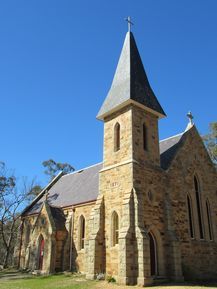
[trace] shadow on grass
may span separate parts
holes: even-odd
[[[24,271],[21,271],[14,268],[10,268],[8,269],[4,269],[0,271],[0,279],[9,279],[7,280],[14,279],[21,279],[26,277],[27,278],[32,276],[32,275]]]
[[[4,270],[0,270],[0,275],[4,275],[2,274],[6,275],[5,274],[17,273],[20,271],[16,269],[2,269]]]

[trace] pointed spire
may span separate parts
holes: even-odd
[[[103,119],[109,114],[130,103],[138,104],[148,110],[155,114],[159,117],[164,117],[166,115],[158,101],[150,85],[139,54],[134,37],[132,32],[127,32],[122,50],[116,70],[111,87],[107,96],[97,116],[98,119]]]

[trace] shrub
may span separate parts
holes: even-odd
[[[107,282],[110,283],[115,283],[116,281],[116,279],[112,276],[108,275],[106,278]]]

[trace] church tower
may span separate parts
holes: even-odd
[[[99,175],[99,196],[92,217],[92,236],[89,242],[89,277],[93,279],[97,272],[105,272],[109,275],[114,276],[119,283],[131,285],[137,284],[143,286],[151,285],[154,275],[164,276],[166,267],[164,262],[163,243],[161,236],[165,230],[165,217],[162,209],[156,212],[155,200],[159,203],[159,209],[164,206],[165,193],[164,188],[166,188],[160,165],[158,126],[158,120],[166,116],[150,85],[138,51],[136,43],[132,32],[128,31],[126,35],[124,43],[110,90],[97,116],[98,119],[104,121],[104,142],[103,165]]]
[[[130,160],[138,161],[139,163],[159,166],[159,149],[158,126],[158,119],[164,117],[165,114],[154,93],[150,85],[139,54],[134,37],[132,32],[127,32],[122,50],[118,64],[110,90],[97,116],[98,119],[103,120],[105,125],[104,130],[104,167],[113,165]]]
[[[104,121],[104,145],[103,168],[100,173],[100,196],[104,198],[105,210],[105,234],[104,238],[105,242],[105,273],[116,277],[119,283],[126,284],[132,284],[147,285],[151,283],[152,275],[150,264],[150,253],[148,232],[144,230],[145,224],[145,209],[147,204],[145,196],[148,185],[152,182],[153,170],[155,171],[155,177],[157,177],[160,166],[160,162],[158,128],[158,119],[165,117],[165,113],[158,101],[150,85],[140,57],[134,37],[132,32],[128,31],[126,36],[112,84],[107,96],[97,116],[98,119]]]

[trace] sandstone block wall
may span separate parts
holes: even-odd
[[[172,164],[168,172],[170,197],[173,208],[175,229],[179,239],[181,248],[182,266],[185,278],[191,279],[194,278],[217,278],[217,234],[216,230],[217,226],[217,197],[216,193],[217,183],[217,177],[215,169],[206,151],[198,133],[194,127],[189,132],[183,145]],[[200,240],[199,228],[194,181],[194,176],[197,176],[199,183],[200,190],[201,210],[202,222],[204,234],[204,239]],[[187,201],[187,193],[191,198],[192,202],[193,220],[194,238],[191,238],[190,234],[189,219]],[[213,240],[210,240],[209,235],[208,220],[207,216],[206,203],[207,198],[209,199],[211,211],[212,219]]]
[[[99,178],[99,196],[95,202],[75,206],[63,209],[66,217],[65,231],[57,232],[49,212],[49,208],[45,206],[40,215],[25,217],[21,256],[21,267],[34,270],[37,266],[38,239],[41,234],[45,239],[45,251],[43,271],[48,273],[57,270],[75,270],[87,274],[87,278],[95,278],[98,273],[104,273],[114,276],[120,284],[131,284],[148,285],[152,283],[151,268],[152,257],[150,250],[150,233],[153,238],[155,246],[156,275],[172,279],[180,280],[184,277],[189,279],[196,278],[217,278],[217,175],[198,133],[194,127],[185,134],[183,143],[167,171],[162,170],[160,166],[158,127],[158,119],[152,114],[132,105],[131,105],[110,116],[105,120],[104,143],[104,162]],[[204,240],[200,239],[194,181],[195,174],[197,176],[200,186],[201,211],[204,235]],[[115,211],[118,215],[119,223],[119,237],[118,244],[114,245],[112,241],[113,235],[112,216]],[[194,238],[191,238],[189,230],[189,219],[187,201],[187,194],[191,197],[192,203]],[[114,128],[117,122],[120,124],[120,150],[114,151]],[[84,249],[80,248],[80,216],[85,217],[85,238]],[[213,240],[210,240],[206,203],[207,198],[209,200],[211,212]],[[143,146],[143,126],[144,122],[147,129],[147,151]],[[46,223],[41,223],[43,218]]]

